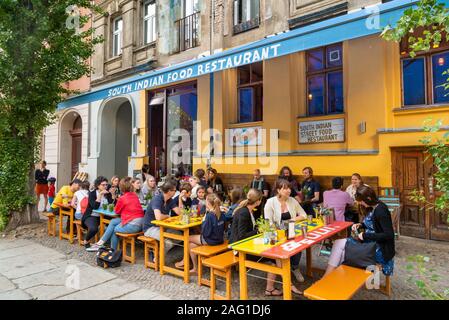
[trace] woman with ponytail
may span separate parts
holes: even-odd
[[[213,193],[206,196],[206,209],[207,211],[201,227],[201,234],[197,235],[190,235],[190,249],[194,248],[201,245],[219,245],[224,243],[225,219],[225,215],[221,213],[220,208],[222,203],[220,199],[216,194]],[[193,262],[193,269],[189,270],[191,274],[197,274],[197,256],[190,251],[190,255]],[[184,260],[175,263],[175,267],[182,269],[184,266]]]

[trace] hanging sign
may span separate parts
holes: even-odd
[[[329,119],[331,120],[313,121],[309,121],[299,122],[299,144],[321,143],[340,142],[345,142],[345,137],[344,133],[345,129],[344,119]]]

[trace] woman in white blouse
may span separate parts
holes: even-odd
[[[282,179],[276,181],[275,191],[276,195],[268,199],[264,208],[264,217],[273,223],[279,228],[283,221],[293,220],[297,221],[306,219],[307,215],[296,199],[290,197],[292,187],[289,181]],[[291,257],[291,270],[298,282],[304,282],[304,278],[300,272],[299,267],[301,253]],[[273,287],[276,275],[271,278],[269,273],[268,282],[273,281]],[[302,293],[292,285],[292,291],[299,294]]]
[[[368,187],[368,185],[363,183],[363,181],[360,174],[356,173],[353,173],[351,179],[351,184],[347,187],[346,192],[350,195],[353,200],[355,200],[355,195],[358,187],[362,186],[363,185]]]

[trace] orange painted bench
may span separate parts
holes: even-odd
[[[133,264],[135,263],[135,241],[137,237],[143,235],[143,231],[138,233],[129,233],[131,234],[123,233],[116,233],[117,236],[121,238],[123,246],[122,251],[123,249],[123,258],[124,260]],[[130,247],[130,254],[128,254],[128,244]]]
[[[222,253],[229,250],[228,245],[228,241],[226,240],[223,244],[219,245],[212,246],[206,245],[196,247],[192,249],[190,251],[198,256],[198,285],[200,286],[203,284],[209,286],[210,286],[210,281],[202,278],[203,268],[203,263],[204,259],[206,259]]]
[[[82,246],[83,246],[83,242],[82,239],[83,235],[86,231],[82,226],[81,220],[75,220],[74,223],[76,226],[77,236],[79,245]],[[94,241],[97,242],[98,242],[98,232],[95,236]]]
[[[144,264],[146,268],[152,268],[156,271],[160,270],[159,269],[158,259],[159,255],[159,245],[157,240],[150,237],[147,237],[142,235],[137,238],[138,240],[143,242],[144,244]],[[149,253],[151,252],[152,250],[155,258],[155,262],[151,261]]]
[[[238,256],[234,255],[233,251],[227,251],[227,252],[208,258],[203,261],[203,264],[211,269],[210,276],[210,290],[211,300],[230,300],[231,298],[232,266],[237,265],[239,261]],[[225,278],[226,284],[226,294],[227,295],[223,296],[216,294],[216,276],[221,276],[219,277]]]
[[[49,212],[44,215],[46,215],[48,219],[47,224],[47,234],[50,236],[56,236],[56,218],[54,214]]]

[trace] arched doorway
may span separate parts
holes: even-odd
[[[71,110],[63,115],[60,121],[60,130],[59,153],[59,161],[57,179],[58,186],[60,186],[68,184],[79,169],[79,164],[81,163],[82,151],[82,118],[78,112]]]
[[[99,152],[98,167],[97,174],[107,177],[109,179],[114,175],[121,177],[129,175],[128,160],[132,153],[132,138],[133,110],[130,102],[127,98],[119,97],[106,102],[102,109],[100,116],[100,135],[98,148]]]

